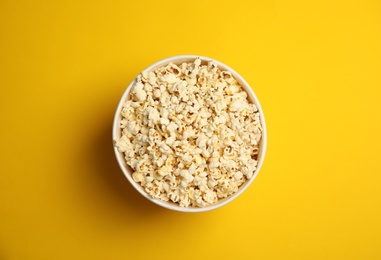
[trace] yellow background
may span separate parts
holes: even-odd
[[[381,2],[377,0],[324,1],[173,1],[26,1],[0,0],[0,161],[0,259],[302,259],[381,259],[381,72]],[[116,107],[125,88],[136,75],[147,66],[163,58],[179,54],[194,54],[212,57],[229,65],[241,74],[253,87],[264,109],[268,128],[268,152],[261,172],[250,188],[234,202],[214,211],[196,214],[172,212],[148,202],[132,188],[119,169],[113,153],[111,141],[111,125]]]

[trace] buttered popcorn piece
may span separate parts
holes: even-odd
[[[121,112],[122,118],[120,125],[122,134],[119,140],[115,140],[115,145],[120,152],[124,153],[126,162],[134,171],[132,175],[133,180],[141,185],[148,194],[154,198],[175,203],[183,207],[203,207],[212,204],[237,192],[239,187],[253,176],[257,166],[257,159],[262,131],[259,112],[256,106],[248,102],[246,93],[230,72],[219,69],[213,60],[203,65],[200,59],[195,59],[194,62],[168,65],[149,72],[145,71],[139,75]]]

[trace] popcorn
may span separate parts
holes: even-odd
[[[133,91],[130,93],[135,94],[135,95],[137,99],[137,100],[142,101],[146,100],[147,94],[143,89],[144,85],[142,83],[138,82],[135,86]]]
[[[161,142],[160,151],[160,152],[164,154],[168,154],[168,153],[172,152],[171,148],[166,144],[163,142],[162,144]]]
[[[132,175],[132,176],[134,180],[134,181],[139,182],[143,182],[145,178],[144,179],[144,174],[141,172],[134,172]]]
[[[154,71],[144,71],[138,76],[127,100],[124,104],[121,112],[122,118],[120,124],[122,134],[119,140],[115,140],[114,144],[124,155],[127,163],[134,171],[132,175],[133,180],[141,185],[151,197],[165,201],[176,203],[182,207],[204,207],[236,193],[240,186],[252,177],[256,169],[259,150],[259,142],[262,136],[262,128],[257,107],[247,101],[247,94],[230,72],[221,70],[213,60],[203,65],[200,59],[195,59],[193,63],[169,64]]]
[[[167,166],[165,166],[161,167],[158,171],[158,174],[161,176],[165,176],[170,174],[171,170],[171,168]]]

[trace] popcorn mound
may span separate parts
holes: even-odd
[[[182,207],[203,207],[214,203],[235,193],[241,185],[252,177],[257,165],[257,158],[262,131],[259,112],[256,106],[248,102],[246,93],[230,72],[219,69],[213,60],[202,66],[200,58],[192,62],[179,65],[171,64],[151,72],[144,71],[138,77],[122,110],[122,119],[120,125],[122,132],[120,139],[114,142],[119,151],[124,153],[126,162],[133,170],[132,178],[142,186],[149,195],[155,198],[176,203]]]

